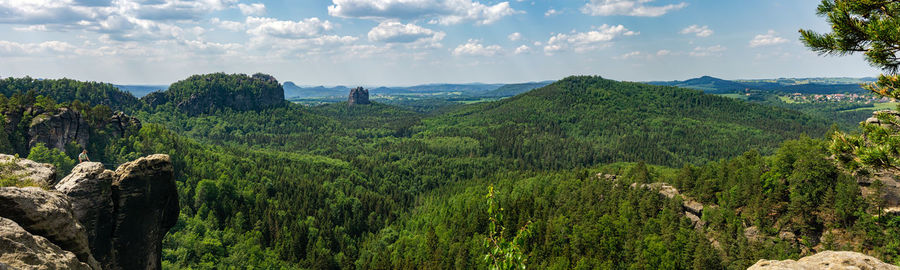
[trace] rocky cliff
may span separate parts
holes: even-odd
[[[805,270],[832,269],[836,270],[841,269],[897,270],[900,268],[883,262],[876,258],[855,252],[837,251],[824,251],[814,255],[802,258],[796,261],[792,260],[777,261],[773,260],[761,260],[749,268],[749,270],[785,270],[790,269]]]
[[[86,120],[86,116],[76,110],[65,107],[49,110],[35,106],[29,106],[1,111],[7,123],[2,123],[7,135],[12,136],[9,141],[19,144],[13,146],[13,150],[21,155],[27,155],[30,148],[40,143],[49,148],[55,148],[65,152],[67,143],[74,142],[82,146],[86,146],[90,143],[92,134],[99,134],[102,129],[105,133],[117,138],[123,137],[131,131],[135,131],[141,129],[141,122],[136,118],[129,116],[122,112],[114,112],[108,116],[104,116],[94,121],[93,126]]]
[[[255,74],[251,76],[240,74],[212,73],[214,74],[195,75],[171,85],[165,92],[151,93],[142,100],[152,107],[167,103],[171,103],[175,108],[189,115],[208,114],[223,109],[230,109],[238,111],[259,110],[286,106],[283,87],[274,77],[264,74]]]
[[[369,91],[361,87],[356,87],[358,88],[351,89],[348,100],[348,104],[351,106],[353,105],[357,105],[370,104],[369,97]]]
[[[5,266],[24,269],[160,269],[161,240],[177,220],[179,209],[172,164],[167,155],[152,155],[121,165],[115,172],[104,169],[101,163],[81,163],[50,191],[35,187],[18,188],[12,187],[0,187],[0,270]]]
[[[56,148],[64,151],[66,144],[73,141],[83,146],[87,145],[89,140],[89,126],[80,113],[74,110],[66,108],[61,108],[54,112],[50,112],[39,115],[32,119],[28,133],[30,138],[29,143],[29,148],[34,146],[39,143],[43,143],[50,148]]]

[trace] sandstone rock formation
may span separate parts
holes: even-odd
[[[161,240],[177,220],[179,210],[173,168],[168,155],[152,155],[121,165],[115,172],[104,169],[101,163],[81,163],[72,172],[55,186],[57,191],[49,191],[34,187],[22,188],[0,188],[0,216],[10,222],[0,222],[0,264],[29,269],[76,269],[89,267],[95,269],[160,269]],[[28,241],[23,245],[3,245],[4,241],[20,241]],[[74,264],[66,260],[67,253],[85,265]]]
[[[90,252],[87,237],[83,228],[75,218],[67,197],[63,194],[34,187],[17,188],[13,187],[0,187],[0,217],[11,220],[32,234],[39,235],[47,239],[64,250],[72,252],[82,262],[86,263],[96,269],[99,265]]]
[[[39,163],[25,159],[17,158],[11,155],[0,154],[0,164],[5,164],[9,166],[0,166],[0,174],[16,176],[23,180],[30,182],[34,184],[49,187],[56,183],[56,170],[52,164]]]
[[[105,169],[101,163],[93,162],[86,162],[78,165],[73,169],[72,173],[63,179],[56,185],[55,189],[68,196],[73,208],[75,218],[83,225],[92,253],[107,269],[112,260],[111,255],[112,237],[115,226],[114,219],[115,212],[112,194],[112,183],[114,176],[114,172]]]
[[[174,173],[173,166],[168,155],[152,155],[119,166],[115,173],[113,184],[113,199],[116,206],[115,223],[115,233],[113,237],[113,244],[117,265],[123,269],[161,269],[161,241],[170,228],[175,225],[179,212],[177,192],[174,180]]]
[[[165,99],[154,94],[150,97],[146,97],[144,101],[151,105],[164,101],[174,104],[177,109],[189,115],[193,115],[213,113],[219,109],[230,109],[239,111],[258,110],[281,107],[286,105],[283,86],[272,76],[264,74],[256,74],[249,76],[242,74],[233,74],[216,73],[204,75],[194,75],[185,80],[172,84],[168,90],[164,92]]]
[[[12,220],[0,217],[0,269],[7,269],[6,266],[15,269],[92,269],[87,264],[83,263],[72,253],[62,249],[45,238],[40,236],[36,236],[27,231]]]
[[[138,130],[141,128],[141,122],[137,118],[129,116],[122,112],[115,112],[110,118],[108,122],[107,127],[111,132],[112,135],[118,138],[124,137],[126,133],[129,129],[133,129]]]
[[[357,105],[370,104],[369,97],[369,91],[361,87],[356,87],[358,88],[351,89],[348,100],[348,105],[352,106],[353,105]]]
[[[773,260],[761,260],[749,268],[751,270],[772,270],[791,269],[808,270],[828,269],[832,270],[845,269],[896,270],[900,268],[883,262],[876,258],[855,252],[839,251],[825,251],[814,255],[802,258],[796,261],[792,260],[777,261]]]
[[[39,143],[43,143],[49,148],[56,148],[64,151],[66,145],[70,142],[74,141],[83,146],[87,145],[89,140],[89,126],[79,112],[66,108],[61,108],[54,114],[42,114],[32,119],[28,133],[29,139],[29,148]]]

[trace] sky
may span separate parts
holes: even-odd
[[[799,40],[798,29],[829,31],[825,19],[814,14],[819,0],[466,0],[41,0],[0,0],[0,77],[67,78],[123,84],[168,84],[195,74],[218,72],[251,74],[261,72],[301,85],[381,85],[396,86],[429,83],[504,83],[555,80],[572,75],[597,75],[612,79],[632,81],[681,80],[707,75],[727,79],[798,77],[855,77],[876,76],[881,71],[868,65],[861,55],[824,57],[808,51]]]

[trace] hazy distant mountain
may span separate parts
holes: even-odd
[[[344,86],[326,87],[322,86],[310,87],[301,87],[290,81],[283,82],[283,86],[285,93],[285,97],[289,99],[294,98],[326,97],[345,96],[349,94],[350,88]]]
[[[708,76],[703,76],[703,77],[691,79],[683,81],[653,82],[649,82],[647,84],[667,86],[673,86],[694,89],[703,91],[710,94],[728,93],[747,89],[749,86],[744,84]]]
[[[113,85],[123,91],[129,92],[136,97],[140,98],[152,92],[162,90],[166,90],[168,87],[168,85]]]
[[[719,94],[741,92],[747,90],[759,90],[772,92],[818,94],[843,93],[863,93],[868,92],[861,88],[860,84],[874,81],[874,78],[790,78],[747,80],[726,80],[708,76],[691,79],[683,81],[662,81],[646,82],[653,85],[672,86],[694,89],[703,91],[709,94]]]
[[[541,82],[534,82],[514,84],[508,84],[494,90],[486,92],[481,94],[481,96],[490,97],[507,97],[514,96],[519,94],[524,93],[537,88],[543,87],[550,84],[555,81],[543,81]]]

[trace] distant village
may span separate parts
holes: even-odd
[[[877,103],[896,102],[896,99],[884,97],[878,97],[874,95],[866,94],[811,94],[793,93],[788,96],[789,100],[798,103],[813,103],[836,102],[856,102],[868,104]]]

